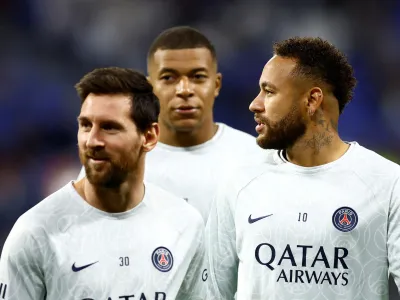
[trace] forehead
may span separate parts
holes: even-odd
[[[285,58],[275,55],[267,62],[263,69],[260,79],[260,83],[265,82],[270,82],[278,86],[282,84],[286,83],[292,80],[293,78],[291,75],[291,73],[296,66],[296,61],[289,58]]]
[[[80,115],[82,117],[87,117],[93,121],[100,120],[117,120],[122,121],[125,119],[130,119],[130,115],[131,101],[129,96],[121,94],[111,95],[101,95],[89,94],[82,105]]]
[[[153,58],[150,63],[154,67],[157,72],[163,69],[172,69],[183,72],[188,71],[199,68],[210,69],[214,66],[213,58],[211,52],[206,48],[194,48],[192,49],[158,50],[154,53]]]

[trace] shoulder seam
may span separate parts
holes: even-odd
[[[267,172],[265,170],[261,172],[262,173],[256,175],[252,178],[240,188],[236,195],[235,200],[235,215],[236,213],[236,208],[239,196],[242,191],[247,187],[255,180],[259,178],[261,176],[265,174],[263,173]]]

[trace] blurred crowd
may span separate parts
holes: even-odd
[[[248,0],[244,1],[212,0],[194,1],[170,0],[0,0],[0,140],[1,167],[0,175],[0,246],[18,216],[46,196],[77,176],[80,166],[77,154],[76,138],[77,126],[76,119],[80,105],[73,86],[83,74],[94,68],[113,65],[134,68],[146,72],[146,52],[154,37],[169,26],[190,25],[202,30],[216,46],[220,70],[223,74],[223,89],[216,103],[216,119],[253,134],[255,124],[247,106],[258,92],[258,79],[264,64],[270,56],[272,42],[292,36],[320,36],[331,41],[347,54],[356,71],[358,83],[354,99],[344,112],[339,125],[340,133],[345,140],[356,140],[398,163],[400,156],[400,128],[397,123],[400,117],[400,86],[397,82],[400,76],[400,1],[314,0],[301,1],[287,0]]]

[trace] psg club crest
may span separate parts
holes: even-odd
[[[343,232],[349,232],[355,228],[358,222],[358,216],[356,212],[352,208],[348,207],[341,207],[335,211],[332,217],[332,222],[336,229]]]
[[[155,268],[162,272],[166,272],[170,271],[173,265],[173,258],[172,254],[167,248],[163,247],[157,247],[153,252],[152,257],[152,261]]]

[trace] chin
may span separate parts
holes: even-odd
[[[91,167],[87,167],[89,168],[85,168],[87,178],[90,183],[95,184],[99,182],[103,182],[108,176],[109,178],[109,174],[108,170],[97,170]]]
[[[102,185],[106,180],[107,182],[107,178],[106,174],[93,174],[93,173],[89,175],[91,176],[87,176],[88,181],[92,184],[95,185]]]
[[[98,176],[96,177],[88,178],[88,180],[90,183],[92,185],[99,188],[118,188],[122,183],[122,181],[117,179],[104,176]]]
[[[259,135],[256,139],[257,144],[263,149],[268,150],[282,150],[286,148],[284,147],[283,147],[282,143],[278,143],[277,141],[272,141],[267,139],[269,138]]]
[[[174,122],[173,121],[172,128],[173,128],[178,132],[190,132],[194,130],[195,130],[201,126],[201,124],[198,120],[190,119],[185,119],[187,120],[182,120]]]
[[[264,145],[266,141],[266,137],[264,135],[260,134],[256,139],[257,144],[261,147],[262,147],[263,143]]]

